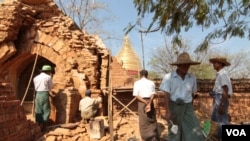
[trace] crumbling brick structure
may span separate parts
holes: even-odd
[[[91,89],[94,95],[102,94],[102,90],[104,90],[108,87],[109,77],[109,66],[110,56],[109,52],[100,39],[96,36],[90,35],[84,31],[79,30],[77,26],[71,19],[61,12],[51,0],[7,0],[0,4],[0,79],[0,140],[30,140],[40,133],[38,126],[34,124],[25,117],[24,106],[21,106],[23,98],[26,103],[33,101],[34,87],[31,81],[34,76],[39,73],[39,69],[45,64],[49,64],[53,66],[54,70],[53,81],[55,84],[53,90],[57,97],[51,100],[52,108],[51,119],[57,123],[65,123],[74,122],[76,116],[78,111],[78,104],[86,89]],[[230,113],[234,122],[245,122],[250,120],[248,113],[250,112],[249,105],[249,101],[250,80],[237,80],[233,82],[235,95],[232,98],[232,106],[230,109]],[[135,78],[128,76],[126,72],[114,57],[112,60],[112,84],[113,88],[124,89],[121,93],[117,93],[116,97],[126,105],[133,99],[132,94],[132,87]],[[211,107],[211,99],[207,94],[213,84],[213,80],[200,80],[198,84],[200,96],[194,103],[200,117],[206,117]],[[160,96],[156,99],[157,105],[158,115],[164,114],[163,102]],[[113,107],[118,108],[113,111],[118,112],[124,107],[116,102]],[[131,109],[136,112],[136,102],[134,102]],[[107,108],[107,103],[104,102],[102,107]],[[127,113],[125,109],[121,114]]]
[[[32,80],[34,76],[38,74],[43,64],[48,64],[54,67],[54,71],[53,80],[54,84],[53,91],[57,97],[53,100],[52,119],[59,123],[67,123],[73,121],[77,111],[79,100],[84,94],[86,89],[91,89],[94,96],[102,93],[102,89],[105,89],[108,85],[108,72],[109,52],[98,36],[90,35],[84,31],[81,31],[76,24],[59,9],[52,0],[19,0],[7,1],[7,0],[0,4],[0,19],[1,17],[0,28],[0,83],[7,83],[13,87],[13,91],[16,97],[20,100],[24,100],[24,104],[26,102],[33,101],[34,88]]]
[[[30,141],[38,139],[41,135],[41,131],[39,126],[32,121],[27,119],[26,115],[22,106],[20,106],[20,100],[17,100],[15,94],[14,96],[13,88],[7,83],[0,83],[0,140],[3,141],[13,141],[17,140],[22,141]]]

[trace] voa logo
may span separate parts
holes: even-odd
[[[235,136],[246,136],[246,133],[244,129],[226,129],[226,132],[228,136],[232,136],[230,135]]]

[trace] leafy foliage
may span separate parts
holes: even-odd
[[[226,40],[233,37],[238,37],[242,38],[246,37],[250,39],[249,17],[250,15],[250,0],[239,0],[241,1],[233,0],[191,0],[193,1],[185,0],[134,0],[134,4],[137,10],[139,17],[144,17],[148,14],[153,14],[152,22],[148,26],[148,28],[141,32],[161,31],[166,33],[166,35],[176,35],[173,37],[178,38],[180,33],[184,30],[185,32],[195,26],[201,27],[202,29],[206,29],[212,27],[215,29],[206,36],[203,42],[198,46],[197,51],[207,49],[209,45],[213,39],[218,39]],[[214,25],[220,25],[217,27]],[[155,27],[154,29],[151,27]]]

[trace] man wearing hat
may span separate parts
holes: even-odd
[[[100,96],[96,98],[92,98],[91,95],[91,90],[86,90],[85,95],[85,97],[80,100],[79,105],[79,111],[81,111],[81,114],[82,120],[84,123],[88,123],[91,118],[94,118],[95,114],[96,115],[98,108],[98,104],[101,103],[102,100]]]
[[[200,123],[196,115],[192,104],[193,98],[197,91],[196,77],[188,72],[191,65],[197,65],[201,62],[195,62],[191,60],[189,54],[183,51],[177,58],[176,62],[169,64],[177,67],[176,71],[170,72],[164,76],[159,88],[163,93],[165,97],[166,109],[166,119],[169,124],[168,129],[169,127],[168,141],[204,141],[205,139],[202,133],[202,130],[200,126]],[[170,130],[173,125],[177,125],[178,129],[177,128],[177,133]]]
[[[226,58],[222,57],[215,57],[217,58],[213,58],[209,59],[210,63],[212,63],[214,68],[215,69],[217,73],[216,74],[215,85],[214,83],[213,91],[209,93],[213,98],[213,109],[211,119],[212,120],[220,124],[217,137],[220,138],[221,138],[221,126],[227,124],[229,124],[229,117],[228,112],[229,102],[229,98],[233,93],[231,81],[224,67],[229,66],[230,64],[227,60]]]
[[[50,112],[50,104],[49,100],[50,92],[53,86],[51,74],[52,70],[52,67],[49,65],[43,65],[42,69],[40,74],[35,77],[34,77],[33,81],[35,90],[36,91],[35,104],[35,118],[36,122],[40,125],[42,131],[44,131],[49,120]]]

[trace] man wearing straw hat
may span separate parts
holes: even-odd
[[[219,124],[218,137],[219,138],[221,138],[221,126],[227,124],[229,124],[229,114],[228,116],[229,99],[230,97],[233,93],[231,81],[227,73],[224,68],[225,67],[230,65],[226,58],[222,57],[215,57],[217,58],[213,58],[209,59],[210,63],[212,63],[215,70],[217,71],[216,76],[214,87],[212,92],[210,92],[210,96],[214,97],[213,98],[213,109],[211,117],[211,120],[216,122]]]
[[[165,98],[166,108],[166,120],[170,123],[168,127],[169,128],[168,141],[204,141],[205,139],[202,132],[199,121],[196,115],[192,104],[193,98],[197,91],[196,77],[188,72],[191,65],[197,65],[201,62],[195,62],[191,60],[188,53],[184,52],[179,55],[176,62],[169,64],[177,67],[176,71],[170,72],[164,76],[159,88],[164,94]],[[172,127],[179,127],[176,129],[177,131],[172,130]]]

